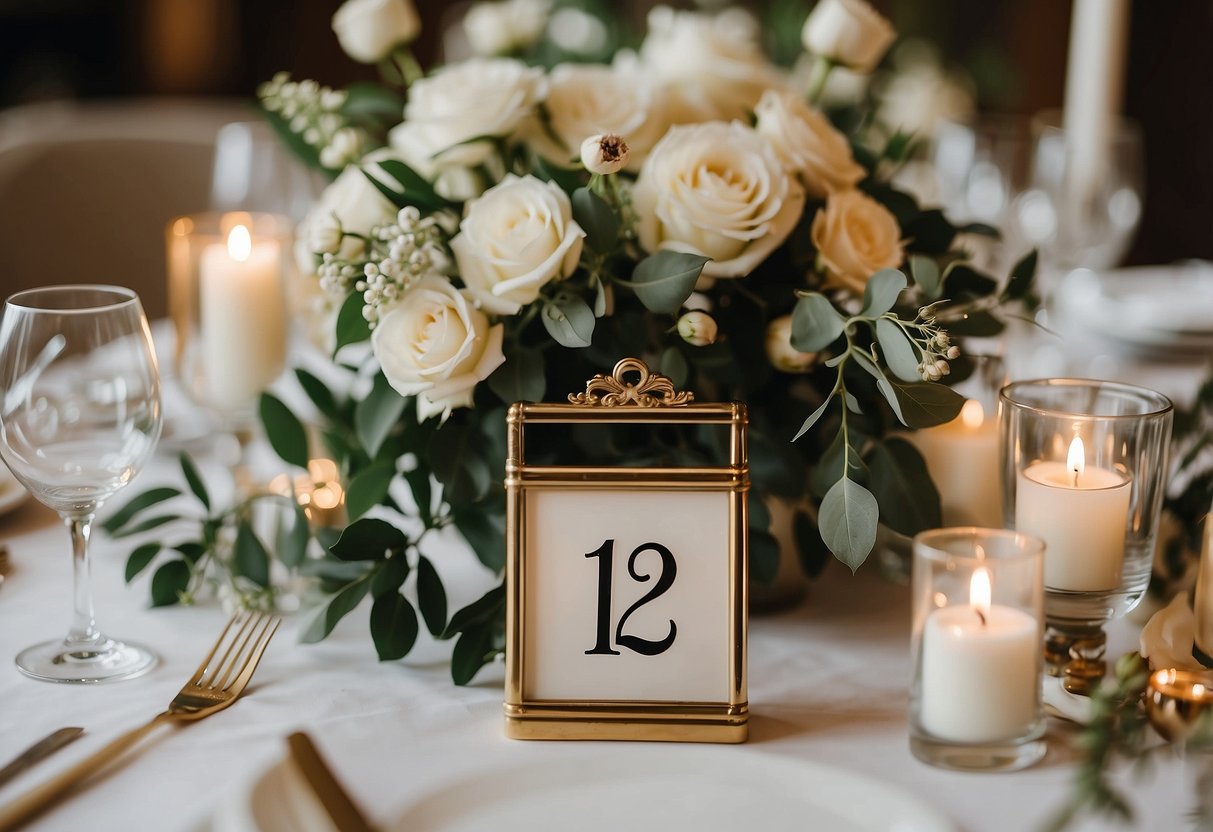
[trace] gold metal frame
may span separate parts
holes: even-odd
[[[694,404],[690,393],[676,393],[669,379],[648,369],[642,361],[630,358],[618,362],[611,376],[598,375],[587,383],[587,392],[569,396],[569,403],[515,403],[508,412],[507,501],[507,667],[504,708],[507,736],[517,739],[596,739],[740,743],[748,734],[747,670],[746,665],[748,614],[748,492],[747,413],[744,403]],[[670,491],[724,492],[729,495],[729,592],[728,699],[721,702],[545,700],[529,700],[524,689],[526,608],[527,532],[526,494],[529,490],[565,488]],[[730,428],[728,465],[684,468],[579,466],[532,466],[525,463],[525,429],[528,425],[564,423],[708,424]],[[631,383],[624,376],[639,374],[639,381]]]

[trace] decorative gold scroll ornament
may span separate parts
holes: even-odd
[[[618,407],[623,406],[652,407],[670,407],[685,406],[693,401],[693,393],[685,391],[676,392],[673,382],[666,376],[649,370],[645,363],[635,358],[624,358],[616,364],[610,376],[599,374],[588,380],[585,393],[569,394],[568,399],[572,404],[589,407]],[[640,377],[636,383],[630,383],[623,377],[629,373],[635,373]]]

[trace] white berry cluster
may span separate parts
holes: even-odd
[[[267,110],[281,116],[291,131],[299,135],[303,141],[317,150],[320,162],[326,168],[337,170],[360,159],[367,141],[363,131],[351,126],[342,111],[348,94],[344,91],[322,86],[313,80],[292,81],[289,73],[281,72],[258,88],[258,96]]]
[[[916,326],[923,340],[915,339],[922,352],[922,359],[917,368],[919,373],[924,381],[938,381],[951,372],[948,361],[958,358],[960,354],[959,347],[952,345],[948,333],[936,325],[934,317],[930,314],[929,308],[925,307],[919,311],[919,317],[922,323]]]
[[[373,329],[379,318],[381,310],[398,300],[406,290],[423,277],[442,274],[449,264],[449,258],[443,244],[443,230],[435,217],[423,217],[415,207],[409,206],[399,210],[395,223],[374,227],[365,243],[363,258],[356,262],[347,261],[330,252],[323,253],[319,268],[320,284],[324,292],[343,298],[351,289],[362,293],[364,305],[362,313]]]

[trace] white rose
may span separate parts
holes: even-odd
[[[432,180],[451,174],[455,178],[437,182],[441,194],[467,198],[467,170],[490,160],[495,151],[491,141],[468,141],[480,137],[505,137],[513,133],[532,113],[546,91],[543,72],[512,59],[473,59],[447,66],[411,85],[402,123],[390,131],[389,144],[411,168]]]
[[[587,137],[603,134],[623,136],[629,146],[629,168],[636,170],[667,127],[655,86],[632,64],[618,62],[612,66],[589,64],[564,64],[556,66],[549,75],[547,96],[544,105],[548,123],[542,124],[535,120],[528,126],[527,139],[537,152],[556,165],[567,167],[574,165],[579,148]]]
[[[492,2],[478,2],[468,11],[463,21],[463,28],[472,49],[477,55],[494,56],[518,53],[532,46],[542,35],[547,25],[551,5],[550,0],[496,0]]]
[[[521,177],[509,174],[498,184],[468,205],[458,233],[451,242],[460,275],[471,294],[483,308],[494,314],[515,314],[525,305],[536,300],[542,287],[551,281],[566,278],[576,269],[586,232],[572,219],[571,201],[555,183],[545,183],[531,176]]]
[[[877,65],[896,37],[896,32],[890,23],[864,0],[819,0],[806,20],[802,32],[802,42],[806,49],[816,55],[860,72],[869,72]]]
[[[828,282],[836,287],[848,289],[856,295],[862,295],[870,277],[880,269],[898,267],[904,258],[898,223],[893,215],[877,201],[857,190],[834,193],[814,218],[811,228],[811,239],[826,270]]]
[[[784,315],[771,321],[766,329],[764,346],[766,354],[773,367],[781,372],[793,374],[804,373],[811,369],[818,360],[818,353],[803,353],[791,345],[792,315]]]
[[[591,174],[609,175],[616,173],[625,167],[629,160],[630,152],[628,144],[620,136],[613,134],[589,136],[582,144],[580,150],[580,161]]]
[[[637,216],[637,233],[642,247],[651,253],[665,248],[711,257],[702,273],[709,277],[739,277],[748,274],[788,237],[800,217],[805,201],[804,190],[779,161],[769,142],[751,129],[739,123],[712,122],[671,128],[646,160],[633,189],[632,200]]]
[[[487,315],[476,309],[469,298],[443,278],[425,277],[409,289],[402,299],[381,316],[372,334],[373,352],[391,386],[402,396],[418,396],[418,412],[422,419],[458,407],[470,406],[476,384],[485,379],[505,361],[502,349],[503,325],[490,325]]]
[[[740,9],[729,9],[714,16],[658,6],[648,15],[648,31],[639,51],[641,62],[657,81],[666,87],[669,100],[664,104],[674,124],[718,119],[746,118],[765,89],[786,84],[780,73],[766,58],[759,44],[759,28],[752,15]]]
[[[716,322],[711,316],[701,311],[691,311],[684,314],[679,318],[676,327],[680,337],[690,345],[699,347],[711,344],[716,340],[718,329]]]
[[[397,45],[412,42],[420,32],[421,22],[412,0],[347,0],[332,17],[332,27],[343,50],[353,59],[362,63],[373,64],[385,59]]]
[[[355,259],[363,253],[364,245],[360,239],[346,236],[338,243],[333,238],[336,229],[368,236],[373,226],[388,224],[394,220],[396,209],[374,186],[359,167],[350,165],[326,189],[300,225],[297,237],[315,248],[301,252],[298,257],[300,269],[307,274],[315,273],[314,253],[319,252],[331,252],[343,259]]]
[[[759,101],[755,111],[757,118],[755,129],[768,139],[787,168],[798,173],[808,193],[817,197],[824,197],[833,192],[852,188],[865,176],[866,170],[854,160],[846,137],[834,128],[826,117],[805,103],[801,97],[786,91],[768,90]]]

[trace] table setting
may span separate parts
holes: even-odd
[[[280,71],[256,90],[259,121],[227,124],[216,137],[211,204],[164,221],[166,319],[151,319],[119,274],[10,294],[0,324],[0,829],[157,829],[208,832],[531,829],[810,829],[895,831],[1213,828],[1213,403],[1211,264],[1119,267],[1142,214],[1141,130],[1119,114],[1129,4],[1075,0],[1064,110],[1023,118],[949,115],[920,135],[887,100],[897,88],[899,32],[864,0],[820,0],[761,21],[751,10],[652,10],[633,40],[607,41],[621,20],[547,0],[478,1],[443,34],[447,63],[423,67],[413,50],[427,36],[412,0],[345,0],[331,20],[341,50],[379,78],[336,89]],[[764,52],[766,29],[799,32],[797,43]]]

